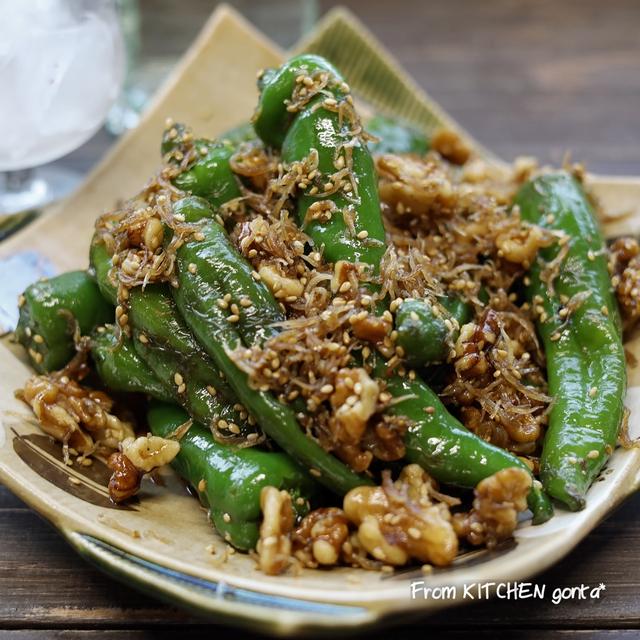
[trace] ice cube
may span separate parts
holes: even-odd
[[[0,27],[0,85],[3,89],[0,104],[0,170],[23,168],[55,159],[80,145],[100,126],[117,95],[122,80],[124,63],[121,37],[113,13],[105,10],[106,4],[73,0],[34,0],[30,2],[14,2],[10,0],[0,0],[0,14],[4,15]]]

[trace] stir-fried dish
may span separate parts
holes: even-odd
[[[124,502],[139,491],[146,474],[170,464],[208,509],[215,530],[235,549],[255,552],[261,570],[272,575],[296,568],[343,565],[388,571],[413,562],[429,567],[449,565],[463,547],[494,546],[510,537],[528,513],[536,525],[552,517],[552,500],[571,511],[584,508],[587,492],[618,442],[626,444],[624,333],[639,319],[640,246],[630,237],[605,244],[578,166],[553,173],[523,159],[508,168],[482,160],[452,131],[440,131],[431,137],[380,115],[363,125],[341,73],[320,57],[305,54],[260,74],[258,106],[251,122],[214,139],[199,138],[185,125],[168,121],[162,139],[162,166],[135,197],[97,218],[88,268],[32,284],[21,297],[18,336],[37,372],[17,394],[31,406],[43,430],[61,442],[69,464],[87,464],[101,456],[113,471],[108,491],[115,502]]]

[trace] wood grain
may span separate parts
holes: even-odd
[[[14,499],[18,506],[11,508],[2,507],[0,514],[0,539],[3,543],[0,565],[0,628],[89,626],[106,628],[125,622],[156,627],[187,620],[186,615],[120,585],[88,566],[72,552],[54,530]],[[567,558],[553,569],[536,578],[536,583],[546,585],[549,592],[558,587],[605,583],[606,590],[601,600],[572,601],[556,606],[548,598],[543,601],[494,601],[472,605],[457,611],[454,617],[449,611],[432,617],[429,624],[440,628],[463,629],[471,625],[498,629],[507,627],[572,629],[617,628],[640,628],[640,601],[637,596],[640,549],[637,543],[640,529],[640,495],[636,495],[598,528]],[[8,492],[0,488],[0,496]]]
[[[122,630],[84,630],[31,629],[27,630],[10,630],[0,631],[0,640],[121,640],[125,635]],[[201,638],[211,639],[218,632],[224,637],[225,629],[214,625],[192,625],[188,628],[172,629],[148,629],[126,630],[126,640],[175,640],[177,636],[181,640],[195,640]],[[544,640],[631,640],[638,637],[636,631],[590,630],[577,631],[557,630],[545,631]],[[539,640],[539,632],[522,628],[514,628],[505,634],[488,629],[474,630],[474,638],[481,640],[497,640],[513,636],[525,640]],[[446,632],[446,637],[452,640],[466,640],[470,637],[468,630],[454,630]],[[246,640],[257,640],[265,636],[243,633],[242,638]],[[416,632],[412,629],[400,629],[404,637],[408,637],[407,633]],[[368,638],[377,638],[388,637],[388,631],[385,635],[367,635]],[[445,632],[441,629],[432,630],[440,636]],[[425,630],[416,630],[423,634]]]
[[[393,53],[403,66],[447,111],[483,143],[507,159],[524,154],[536,155],[545,161],[560,162],[565,151],[572,150],[574,158],[586,161],[592,172],[640,174],[640,75],[637,71],[640,58],[640,4],[635,0],[494,0],[485,3],[474,0],[403,0],[394,3],[347,0],[341,3],[353,11]],[[320,0],[323,10],[334,3]]]
[[[640,4],[635,0],[495,0],[489,3],[470,0],[375,2],[371,0],[347,0],[344,4],[356,12],[422,86],[482,142],[507,159],[526,152],[557,163],[569,148],[595,172],[640,174],[640,75],[637,68],[640,57]],[[78,558],[53,529],[0,486],[0,640],[56,638],[133,638],[192,638],[224,632],[110,580]],[[567,559],[535,580],[551,589],[559,586],[606,583],[606,592],[600,601],[574,601],[555,606],[549,601],[492,601],[437,615],[424,625],[415,623],[397,630],[401,637],[448,631],[451,638],[466,638],[471,627],[477,638],[533,637],[565,638],[600,639],[636,637],[640,622],[640,496],[634,497],[591,534]],[[191,0],[178,3],[141,0],[145,28],[143,50],[148,57],[182,53],[213,5],[211,1]],[[242,8],[286,44],[287,2],[277,2],[268,18],[261,2],[242,1]],[[113,140],[103,132],[62,163],[85,170],[101,156]],[[326,11],[334,3],[319,0],[320,11]],[[384,631],[366,637],[381,638],[390,635]]]

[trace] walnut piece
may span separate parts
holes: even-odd
[[[305,567],[314,568],[320,565],[333,565],[338,563],[342,555],[343,546],[349,536],[349,523],[345,514],[341,509],[334,507],[316,509],[305,516],[293,534],[293,543],[294,555]]]
[[[263,516],[263,520],[260,529],[260,537],[257,548],[260,570],[269,575],[278,575],[287,569],[291,561],[291,534],[294,524],[294,516],[290,494],[273,486],[266,486],[261,491],[260,502]]]
[[[432,148],[440,154],[444,158],[453,164],[458,165],[464,165],[471,158],[472,151],[469,145],[462,139],[458,133],[450,129],[439,129],[434,134],[431,141]]]
[[[452,525],[450,512],[447,503],[431,501],[435,490],[434,482],[418,465],[412,464],[403,469],[397,481],[391,482],[389,473],[384,471],[382,487],[361,486],[350,491],[344,498],[344,513],[358,528],[358,541],[374,558],[387,564],[399,566],[405,564],[411,559],[443,566],[449,564],[458,552],[458,540]]]
[[[304,291],[304,286],[299,280],[285,276],[279,273],[276,267],[272,265],[264,265],[260,267],[258,272],[261,278],[269,288],[273,294],[278,299],[282,299],[292,297],[296,298],[302,295]]]
[[[345,260],[339,260],[335,262],[333,274],[331,281],[331,290],[335,295],[339,292],[341,287],[347,282],[351,282],[352,276],[357,278],[358,270],[356,264]]]
[[[105,393],[85,387],[72,379],[63,371],[34,376],[27,381],[23,389],[15,394],[31,407],[43,431],[57,440],[83,454],[90,454],[97,450],[116,450],[120,441],[133,435],[133,427],[110,412],[113,402]]]
[[[553,241],[553,237],[550,233],[538,226],[534,225],[521,225],[523,226],[509,228],[497,236],[495,242],[500,256],[509,262],[521,265],[525,268],[529,268],[536,256],[540,248],[549,246]]]
[[[136,467],[127,456],[120,452],[115,452],[108,458],[108,466],[113,472],[109,481],[108,489],[110,498],[116,503],[121,503],[136,494],[139,490],[143,474]]]
[[[180,444],[175,440],[171,440],[156,436],[149,435],[136,438],[129,437],[120,442],[120,451],[111,455],[108,461],[108,466],[114,471],[109,482],[109,493],[112,500],[117,503],[121,502],[136,494],[140,487],[143,476],[155,469],[170,463],[180,451]]]
[[[532,479],[529,473],[523,469],[515,467],[504,469],[481,481],[474,490],[475,496],[471,512],[453,515],[453,525],[459,537],[464,538],[472,545],[486,545],[489,549],[511,536],[517,525],[517,514],[527,509],[527,496],[532,484]]]
[[[379,190],[381,200],[393,208],[397,214],[402,215],[408,213],[418,216],[434,212],[447,215],[457,203],[457,194],[449,176],[443,167],[433,162],[407,156],[401,156],[390,154],[385,154],[376,158],[377,169],[379,176]]]
[[[148,473],[157,468],[169,464],[176,456],[180,450],[180,444],[175,440],[166,439],[158,436],[149,435],[136,438],[126,438],[120,445],[122,453],[131,461],[135,468],[144,473]]]
[[[612,282],[622,315],[627,330],[640,319],[640,245],[636,239],[627,237],[618,239],[610,246],[609,268],[612,275]]]
[[[378,383],[372,379],[364,368],[342,368],[336,376],[335,389],[329,400],[334,411],[334,416],[337,423],[334,435],[339,440],[354,443],[359,442],[363,435],[369,419],[376,410],[380,389]]]

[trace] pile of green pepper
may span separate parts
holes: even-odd
[[[381,118],[372,125],[381,140],[373,145],[363,133],[345,81],[334,67],[318,56],[297,56],[276,70],[266,70],[259,79],[260,96],[253,122],[213,141],[201,139],[189,143],[197,150],[188,167],[173,178],[174,187],[186,193],[173,204],[173,213],[197,230],[180,241],[175,256],[175,282],[132,287],[126,296],[128,335],[117,329],[119,280],[108,244],[98,232],[91,243],[89,272],[73,272],[29,287],[22,298],[17,334],[39,372],[61,368],[74,354],[74,335],[90,335],[94,368],[107,388],[120,392],[141,393],[153,398],[148,415],[149,428],[155,435],[168,436],[189,419],[195,422],[182,438],[174,469],[196,489],[216,528],[234,547],[252,549],[258,537],[260,489],[268,484],[291,492],[301,513],[308,508],[320,485],[339,496],[374,479],[356,473],[308,436],[298,422],[299,405],[282,403],[270,392],[254,388],[229,355],[239,347],[261,345],[276,333],[285,316],[283,308],[232,242],[218,214],[223,205],[242,196],[244,186],[229,164],[239,145],[257,136],[265,146],[279,153],[283,164],[314,162],[314,177],[300,187],[295,200],[297,221],[327,262],[347,261],[368,266],[370,291],[377,292],[376,278],[386,245],[372,152],[426,153],[429,142],[416,132]],[[603,243],[586,197],[574,179],[563,174],[543,177],[523,187],[516,202],[524,219],[568,234],[567,262],[572,264],[551,283],[544,281],[544,262],[555,259],[560,246],[549,247],[530,269],[528,295],[543,310],[538,327],[547,353],[550,390],[555,398],[541,462],[541,478],[546,491],[572,509],[584,507],[584,495],[614,446],[623,411],[625,368],[618,315],[603,257]],[[373,373],[396,400],[387,411],[411,422],[405,438],[406,456],[443,483],[469,488],[505,467],[530,468],[519,458],[478,438],[449,413],[435,392],[419,377],[400,377],[379,354],[373,356]],[[472,309],[460,299],[441,299],[435,312],[431,300],[402,301],[394,316],[398,343],[414,368],[445,360],[452,336],[448,316],[457,328],[471,319]],[[183,157],[186,128],[172,124],[163,137],[162,155],[173,166]],[[535,523],[545,522],[552,514],[551,503],[536,481],[528,499]],[[559,310],[581,291],[591,291],[568,319]],[[329,202],[334,214],[325,219],[308,215],[316,201]],[[308,87],[321,86],[319,92],[301,100],[301,77]],[[376,311],[383,313],[391,301],[379,299]],[[165,226],[163,243],[169,242],[173,230]],[[259,446],[266,436],[269,446]]]

